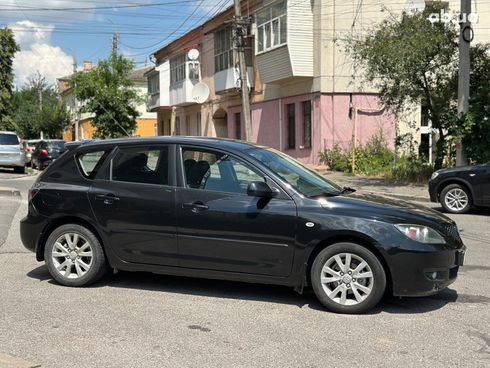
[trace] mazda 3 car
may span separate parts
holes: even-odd
[[[329,310],[340,313],[362,313],[375,306],[386,292],[399,296],[421,296],[435,294],[454,282],[464,261],[465,248],[454,222],[436,211],[405,202],[358,193],[353,189],[340,187],[283,153],[269,148],[232,140],[184,137],[156,137],[98,141],[85,144],[70,144],[68,150],[39,176],[29,195],[28,214],[21,222],[20,231],[24,246],[35,253],[38,261],[44,261],[53,279],[62,285],[78,287],[98,282],[109,270],[139,271],[290,286],[299,292],[311,286],[319,301]]]

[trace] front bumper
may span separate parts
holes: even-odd
[[[405,252],[392,256],[390,264],[392,270],[393,286],[393,294],[396,296],[424,296],[436,294],[454,282],[458,276],[459,267],[463,265],[466,248],[463,244],[459,249],[444,249],[426,252]]]

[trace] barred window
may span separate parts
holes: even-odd
[[[186,55],[185,53],[171,59],[170,62],[170,74],[171,84],[176,83],[182,81],[186,78]]]

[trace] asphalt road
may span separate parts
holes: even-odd
[[[143,274],[120,273],[109,277],[93,287],[81,289],[62,287],[52,282],[44,265],[36,262],[34,256],[21,246],[18,234],[18,222],[26,212],[25,196],[18,203],[18,210],[2,201],[1,213],[10,208],[0,219],[8,222],[8,213],[14,214],[6,241],[0,248],[0,354],[7,354],[52,368],[63,367],[337,367],[373,366],[378,367],[489,367],[490,356],[490,210],[452,217],[458,222],[468,249],[465,267],[461,269],[459,278],[451,287],[437,296],[423,298],[385,299],[371,314],[354,316],[338,315],[324,311],[310,291],[300,296],[289,288]],[[11,186],[26,187],[30,179],[10,181]]]

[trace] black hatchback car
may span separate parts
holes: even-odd
[[[463,261],[465,249],[454,222],[438,212],[411,204],[368,195],[356,194],[353,189],[340,187],[277,150],[236,141],[206,138],[159,137],[100,141],[72,147],[40,176],[30,192],[28,215],[21,222],[21,237],[25,247],[36,253],[37,260],[45,262],[52,277],[62,285],[83,286],[97,281],[110,269],[213,278],[291,286],[300,293],[306,285],[311,285],[320,302],[330,310],[342,313],[360,313],[374,307],[387,290],[398,296],[422,296],[437,293],[453,282]]]
[[[432,202],[439,202],[446,212],[460,214],[468,212],[472,206],[479,207],[490,207],[490,163],[487,164],[449,168],[439,170],[434,172],[429,182],[429,193]]]
[[[31,164],[33,168],[45,169],[45,168],[54,161],[61,156],[61,155],[65,150],[65,140],[52,139],[50,140],[40,140],[36,145],[32,153],[31,160]]]

